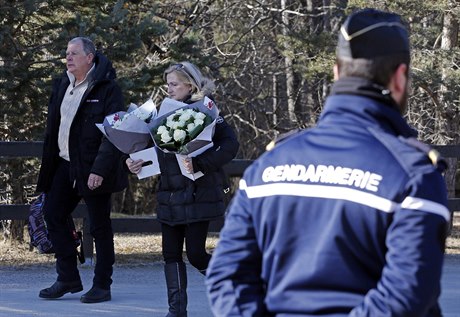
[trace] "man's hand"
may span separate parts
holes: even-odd
[[[101,185],[103,181],[103,177],[92,173],[89,176],[87,185],[90,190],[93,190],[97,188]]]

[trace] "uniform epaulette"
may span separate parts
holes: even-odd
[[[293,129],[295,130],[291,130],[285,133],[280,134],[273,140],[269,143],[268,143],[266,147],[266,151],[268,151],[272,150],[275,146],[275,145],[284,140],[296,134],[302,130],[300,129]]]
[[[401,140],[405,143],[421,151],[427,155],[433,165],[437,167],[440,171],[443,171],[447,169],[448,165],[446,160],[441,155],[437,150],[426,144],[420,141],[415,138],[406,138],[400,137]]]

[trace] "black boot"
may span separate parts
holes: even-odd
[[[40,290],[39,297],[49,299],[54,299],[59,298],[68,293],[75,293],[79,292],[83,290],[83,288],[82,284],[80,280],[77,280],[72,282],[68,282],[56,281],[51,287]]]
[[[168,295],[169,312],[165,317],[187,317],[187,295],[186,290],[187,286],[187,282],[186,267],[184,262],[173,263],[165,264],[165,275],[167,287]]]
[[[111,300],[111,293],[110,289],[103,289],[99,287],[93,285],[91,289],[86,293],[81,296],[80,301],[83,303],[98,303]]]

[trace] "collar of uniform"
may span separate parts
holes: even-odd
[[[391,93],[386,87],[380,85],[363,78],[357,77],[343,77],[336,81],[333,85],[331,91],[331,95],[338,94],[346,94],[359,95],[369,97],[377,100],[399,111],[399,108],[394,99],[392,98]]]
[[[387,131],[392,131],[391,133],[405,137],[417,137],[417,131],[413,129],[396,109],[394,103],[392,103],[380,93],[371,90],[358,89],[358,93],[355,89],[351,92],[342,85],[334,85],[334,92],[327,98],[325,106],[319,121],[332,121],[337,123],[351,117],[355,124],[371,127],[372,126],[378,126]]]
[[[90,81],[92,80],[95,67],[95,63],[94,62],[92,66],[90,69],[86,74],[84,79],[78,84],[80,84],[86,81]],[[66,72],[70,82],[74,87],[75,85],[76,78],[71,72],[67,71]]]

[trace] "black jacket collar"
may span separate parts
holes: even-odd
[[[331,95],[346,94],[357,95],[369,97],[378,101],[395,109],[400,112],[399,107],[393,98],[392,99],[391,93],[388,89],[380,85],[363,78],[357,77],[345,77],[336,81],[333,85],[331,91]]]

